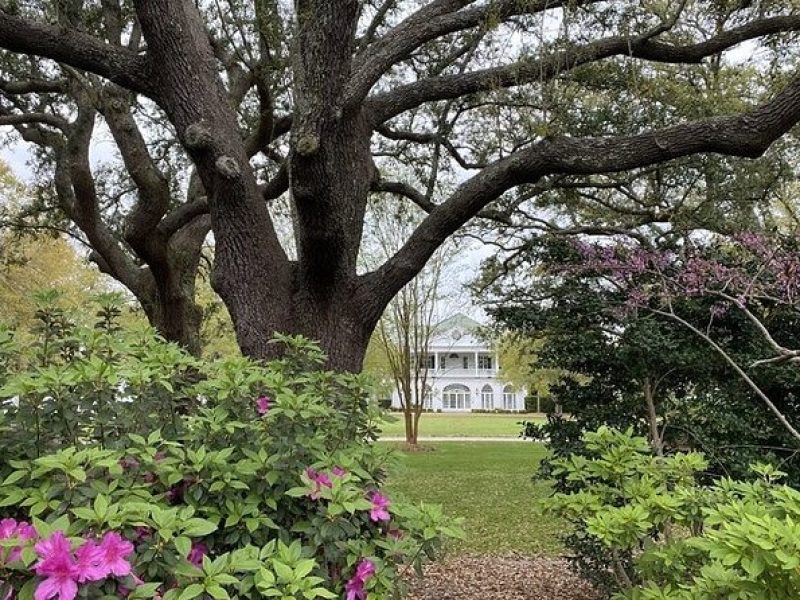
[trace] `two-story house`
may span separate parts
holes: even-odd
[[[431,338],[427,352],[418,358],[426,370],[426,390],[423,407],[430,410],[439,411],[503,410],[508,411],[524,411],[525,390],[519,390],[497,379],[499,367],[497,355],[489,342],[477,335],[481,325],[465,315],[458,313],[437,325]],[[400,408],[400,395],[395,389],[392,395],[392,407]]]

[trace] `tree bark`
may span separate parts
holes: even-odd
[[[373,26],[357,48],[358,22],[364,3],[357,0],[295,0],[291,38],[290,45],[289,69],[293,96],[290,112],[278,121],[272,113],[274,102],[256,70],[268,70],[266,61],[253,68],[263,118],[257,129],[243,132],[237,110],[249,86],[230,74],[245,67],[223,64],[196,2],[189,0],[133,0],[136,29],[147,43],[124,47],[118,22],[113,43],[82,30],[80,24],[36,22],[7,9],[0,9],[0,46],[12,52],[45,57],[100,76],[130,92],[149,97],[163,110],[192,163],[205,199],[173,211],[183,218],[197,208],[208,213],[216,244],[212,284],[229,309],[242,352],[259,360],[279,356],[281,348],[269,342],[276,332],[304,335],[320,343],[334,369],[359,371],[369,338],[386,304],[421,270],[443,241],[509,190],[554,175],[592,175],[635,169],[699,153],[713,152],[746,157],[757,157],[800,121],[800,76],[792,80],[770,101],[743,114],[712,117],[657,130],[616,137],[560,137],[534,139],[509,153],[490,158],[442,202],[399,188],[429,213],[396,254],[370,274],[358,277],[356,267],[368,195],[378,179],[372,160],[370,138],[390,120],[426,104],[559,78],[579,67],[613,57],[672,63],[696,63],[742,42],[779,32],[800,30],[800,17],[794,14],[758,19],[682,47],[658,37],[676,24],[672,21],[634,38],[621,30],[607,37],[564,45],[538,56],[494,67],[419,74],[417,81],[393,82],[393,68],[437,41],[457,32],[478,31],[489,19],[504,22],[517,15],[543,13],[566,2],[504,0],[488,3],[453,0],[430,0],[408,10],[408,16],[378,39]],[[90,242],[122,283],[134,291],[145,276],[155,279],[142,297],[152,321],[168,336],[192,348],[199,317],[192,301],[193,287],[183,266],[163,259],[172,234],[150,234],[172,218],[164,215],[164,182],[140,159],[142,143],[131,129],[125,98],[112,89],[111,103],[101,107],[144,201],[126,240],[149,267],[147,274],[121,250],[99,219],[86,155],[62,170],[66,185],[93,202],[79,207],[74,220],[91,231]],[[291,132],[290,151],[273,180],[261,187],[250,159],[279,134]],[[297,261],[290,260],[278,237],[266,202],[288,192],[294,211]],[[51,128],[61,128],[60,111],[37,111],[26,118]],[[89,132],[94,113],[81,109]],[[1,115],[12,125],[20,115]]]
[[[655,385],[650,377],[645,377],[643,384],[643,393],[648,413],[649,434],[651,446],[657,456],[663,456],[663,441],[660,434],[658,424],[658,415],[655,400]]]

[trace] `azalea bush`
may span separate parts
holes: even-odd
[[[554,460],[554,471],[576,485],[576,491],[556,493],[549,502],[551,510],[572,522],[605,549],[606,563],[616,583],[616,598],[638,600],[713,600],[730,597],[742,600],[776,600],[800,596],[800,547],[800,491],[780,483],[784,474],[769,465],[754,465],[752,481],[741,481],[722,478],[709,485],[698,484],[698,478],[708,464],[703,454],[691,452],[662,456],[654,455],[646,438],[603,426],[584,437],[589,454]]]
[[[401,592],[401,576],[436,554],[444,537],[460,534],[435,506],[412,506],[391,500],[381,491],[391,460],[390,450],[375,445],[381,411],[369,403],[361,377],[322,371],[324,357],[314,345],[296,337],[275,340],[288,348],[284,359],[266,365],[239,358],[210,363],[193,358],[146,330],[120,331],[111,303],[104,305],[95,328],[81,328],[62,318],[58,330],[42,327],[38,336],[14,338],[22,358],[1,387],[2,413],[0,508],[0,599],[159,598],[166,600],[201,598],[342,598],[360,600],[394,597]]]

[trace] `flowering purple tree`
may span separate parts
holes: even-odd
[[[581,258],[580,263],[556,268],[563,275],[595,273],[598,277],[598,285],[612,287],[624,293],[625,303],[614,310],[633,311],[645,310],[674,321],[697,335],[719,354],[776,416],[780,422],[795,439],[800,441],[800,434],[747,371],[761,367],[800,362],[800,349],[790,348],[770,331],[763,318],[769,311],[779,310],[800,311],[800,246],[796,238],[749,233],[742,233],[732,238],[715,237],[701,244],[687,240],[678,250],[661,250],[623,244],[575,243]],[[731,310],[741,311],[769,348],[769,355],[745,365],[740,364],[715,336],[715,324]],[[713,298],[704,324],[693,322],[680,310],[681,300],[689,298]]]

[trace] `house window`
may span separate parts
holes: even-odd
[[[488,370],[492,369],[492,356],[487,356],[482,355],[478,357],[478,365],[479,369],[483,369]]]
[[[459,384],[452,384],[445,387],[443,391],[443,409],[458,410],[465,410],[471,407],[469,387]]]
[[[441,356],[439,362],[439,368],[440,370],[444,370],[446,367],[446,358],[445,356]]]
[[[433,369],[435,365],[435,355],[424,355],[419,357],[418,364],[420,369]]]
[[[469,360],[467,356],[464,356],[462,360],[463,360],[463,367],[465,370],[469,368]]]
[[[504,410],[516,410],[516,393],[513,387],[514,386],[506,385],[503,391],[503,406]]]
[[[426,385],[423,397],[423,408],[430,410],[433,408],[433,401],[432,403],[433,398],[432,389],[430,385]]]
[[[487,384],[488,385],[484,385],[481,391],[481,408],[485,410],[489,410],[493,408],[493,390],[491,386]]]

